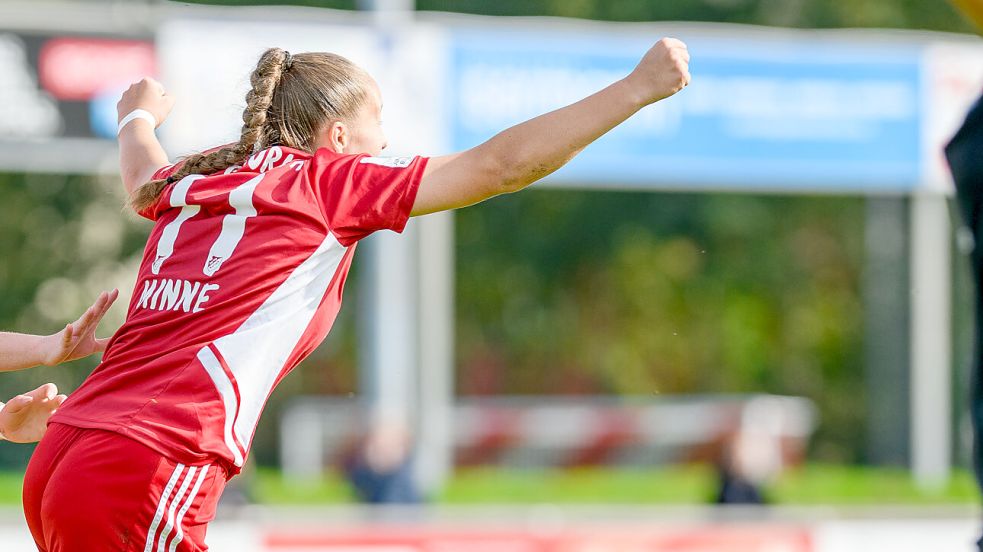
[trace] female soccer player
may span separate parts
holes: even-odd
[[[45,336],[0,332],[0,371],[15,371],[42,364],[49,366],[81,358],[104,350],[109,339],[95,339],[95,329],[118,295],[118,290],[103,292],[81,317],[56,334]],[[48,419],[67,397],[57,394],[57,387],[49,382],[30,392],[16,396],[5,404],[0,401],[0,439],[23,443],[38,441],[44,433]]]
[[[28,524],[41,551],[205,551],[204,534],[224,485],[242,467],[262,408],[276,384],[324,339],[339,309],[344,281],[358,240],[381,228],[401,231],[410,216],[463,207],[502,193],[517,191],[558,169],[586,146],[648,104],[673,95],[689,82],[687,48],[676,39],[661,39],[627,77],[578,102],[516,126],[467,151],[440,157],[377,158],[387,144],[380,125],[381,95],[375,82],[362,70],[341,56],[324,53],[291,54],[276,48],[265,51],[253,73],[239,141],[170,165],[153,132],[174,103],[158,83],[146,79],[130,87],[119,103],[122,178],[136,211],[154,222],[125,324],[110,341],[102,363],[58,411],[33,457],[25,479],[24,501]]]

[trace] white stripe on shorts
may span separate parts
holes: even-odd
[[[183,464],[177,464],[170,478],[163,491],[154,517],[147,534],[144,552],[151,552],[151,549],[157,529],[162,518],[172,491],[185,467]]]
[[[175,523],[176,527],[176,533],[175,537],[168,548],[168,552],[175,552],[177,545],[182,541],[184,536],[182,527],[183,519],[196,497],[204,480],[210,466],[206,465],[202,469],[187,499],[178,512],[177,519]]]
[[[155,550],[159,552],[165,550],[165,546],[168,538],[174,526],[175,512],[177,509],[178,504],[190,485],[199,467],[191,467],[187,473],[181,486],[170,502],[170,506],[167,510],[166,523],[162,530]]]

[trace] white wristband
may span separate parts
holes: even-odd
[[[135,109],[121,119],[118,125],[117,133],[118,135],[127,124],[136,119],[142,119],[150,123],[154,129],[157,127],[157,121],[153,114],[143,109]]]

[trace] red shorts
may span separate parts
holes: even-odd
[[[226,471],[218,465],[190,466],[174,462],[139,443],[116,433],[52,423],[34,453],[25,476],[23,500],[28,524],[39,550],[43,552],[133,551],[140,552],[195,552],[207,550],[204,540],[208,522],[214,517],[215,507],[226,483]]]

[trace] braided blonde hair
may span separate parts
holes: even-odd
[[[192,174],[211,174],[242,163],[254,152],[276,145],[281,145],[314,153],[318,132],[325,124],[335,121],[353,122],[368,96],[368,75],[354,63],[337,54],[317,52],[292,55],[280,48],[270,48],[262,54],[250,78],[251,89],[246,95],[246,107],[242,116],[243,124],[239,141],[208,153],[196,153],[185,158],[181,166],[168,178],[149,181],[134,191],[129,203],[135,210],[142,211],[153,205],[169,184]]]

